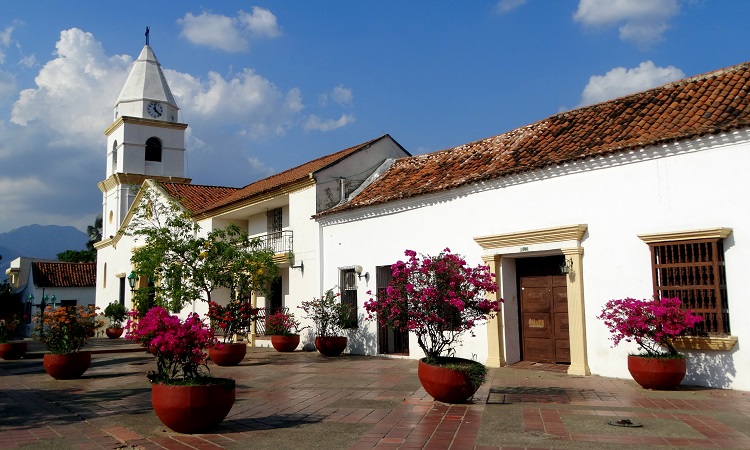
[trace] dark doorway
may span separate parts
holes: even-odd
[[[409,337],[408,332],[395,331],[393,328],[381,326],[378,322],[378,352],[381,354],[396,354],[409,355]],[[392,270],[390,266],[378,266],[376,269],[376,289],[377,295],[381,295],[386,289],[392,278]]]
[[[560,265],[565,261],[563,256],[517,259],[516,264],[519,288],[522,353],[522,360],[546,363],[570,363],[567,292],[567,275],[561,274]]]
[[[269,306],[271,314],[282,310],[283,303],[282,288],[282,277],[277,277],[271,282],[271,287],[270,304]]]

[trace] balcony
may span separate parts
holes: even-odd
[[[273,250],[275,254],[286,254],[293,251],[293,231],[289,230],[276,232],[254,237],[260,239],[264,248],[268,248]]]

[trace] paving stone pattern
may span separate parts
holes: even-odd
[[[126,342],[93,339],[93,365],[80,380],[56,381],[44,372],[38,351],[19,361],[0,361],[0,449],[19,449],[411,449],[620,448],[624,446],[653,449],[712,448],[750,448],[750,392],[682,386],[673,392],[641,390],[632,380],[567,376],[562,367],[526,363],[490,371],[490,379],[468,404],[450,405],[433,401],[419,385],[416,360],[342,355],[329,359],[312,352],[277,353],[271,349],[251,349],[243,362],[237,367],[212,367],[212,375],[236,379],[238,399],[226,420],[210,434],[182,435],[166,429],[152,411],[146,372],[155,366],[153,357]],[[615,426],[629,420],[633,426]]]

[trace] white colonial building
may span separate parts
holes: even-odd
[[[682,338],[678,344],[689,356],[685,383],[750,390],[750,351],[742,350],[741,342],[750,339],[750,289],[743,284],[743,272],[750,262],[750,214],[746,211],[750,193],[750,179],[744,174],[750,162],[750,64],[744,64],[615,100],[567,112],[500,135],[439,152],[401,159],[348,203],[317,215],[322,228],[323,285],[333,287],[354,264],[371,275],[350,285],[361,309],[367,293],[388,285],[388,266],[403,257],[405,248],[432,255],[447,247],[475,263],[486,262],[497,275],[504,304],[501,315],[458,348],[458,355],[476,359],[495,367],[523,360],[568,365],[569,374],[629,377],[626,357],[636,346],[611,347],[609,332],[597,318],[606,300],[629,297],[676,296],[706,320],[692,338]],[[421,358],[414,336],[406,340],[367,321],[357,335],[368,336],[352,349],[367,354],[398,353]]]
[[[431,154],[412,156],[388,135],[322,157],[241,188],[193,185],[184,177],[185,125],[179,122],[178,107],[148,44],[139,57],[114,108],[114,122],[108,129],[106,179],[98,184],[103,194],[104,239],[98,245],[97,306],[118,300],[130,307],[131,249],[141,244],[122,234],[141,196],[131,186],[140,186],[177,201],[192,214],[204,233],[235,224],[274,248],[282,272],[269,298],[258,298],[258,307],[291,309],[332,287],[358,308],[359,326],[349,330],[349,353],[421,358],[414,337],[383,330],[365,318],[363,303],[388,282],[391,264],[404,257],[406,248],[430,255],[448,247],[474,264],[486,263],[497,274],[503,313],[463,342],[456,353],[497,367],[523,360],[567,365],[569,374],[627,377],[626,355],[635,348],[624,345],[612,349],[607,328],[596,318],[607,300],[626,297],[675,296],[706,319],[696,334],[677,343],[689,356],[686,384],[750,390],[750,352],[740,347],[750,336],[750,289],[742,283],[742,270],[750,265],[750,217],[745,209],[750,191],[750,178],[743,173],[750,164],[750,62],[596,105],[563,113],[503,134]],[[188,309],[205,313],[205,302],[198,301]]]

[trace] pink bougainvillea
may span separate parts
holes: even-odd
[[[611,338],[615,347],[622,341],[629,342],[635,342],[647,356],[675,356],[679,355],[669,339],[681,335],[686,330],[704,319],[700,316],[693,314],[691,310],[681,308],[681,302],[679,298],[656,298],[641,300],[630,298],[611,300],[606,303],[601,313],[597,318],[602,320],[612,334]]]
[[[399,261],[391,266],[393,278],[388,287],[369,300],[364,305],[370,319],[376,319],[381,325],[391,327],[399,331],[415,332],[418,344],[430,361],[454,352],[454,346],[461,335],[467,331],[473,335],[472,329],[484,321],[494,316],[499,307],[499,302],[485,298],[485,293],[496,293],[498,288],[494,276],[486,265],[470,267],[463,258],[447,249],[435,256],[418,255],[414,250],[405,250],[408,261]]]
[[[148,374],[149,379],[154,383],[177,384],[186,384],[198,382],[206,376],[200,368],[205,367],[208,356],[207,349],[221,346],[215,337],[212,329],[200,319],[198,314],[192,313],[183,321],[177,316],[169,314],[164,308],[157,306],[152,308],[141,318],[132,315],[127,324],[126,338],[156,350],[157,370]]]

